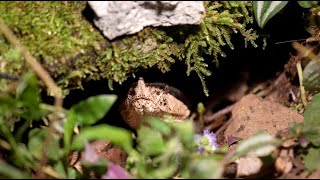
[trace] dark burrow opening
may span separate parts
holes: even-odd
[[[68,96],[64,100],[64,107],[68,109],[74,104],[91,96],[102,94],[114,94],[118,95],[118,100],[106,116],[98,123],[106,123],[117,126],[128,128],[127,124],[123,121],[118,110],[119,102],[129,89],[131,84],[137,81],[139,77],[144,77],[144,80],[149,83],[154,82],[166,83],[171,86],[178,88],[186,97],[191,105],[191,111],[196,113],[196,107],[199,102],[206,104],[212,99],[217,98],[221,98],[221,104],[216,105],[214,110],[218,110],[232,103],[227,101],[223,98],[234,88],[237,88],[237,84],[245,80],[249,86],[276,78],[283,69],[290,57],[290,53],[294,55],[296,52],[292,47],[291,43],[284,43],[278,44],[276,43],[291,40],[310,38],[310,34],[304,29],[303,14],[307,13],[304,9],[304,13],[301,7],[296,3],[289,3],[282,11],[269,21],[264,29],[259,31],[258,34],[267,34],[270,36],[267,40],[267,45],[265,50],[262,49],[262,38],[255,42],[260,46],[255,49],[249,42],[247,48],[244,47],[244,42],[243,38],[239,33],[233,36],[231,40],[235,48],[233,51],[228,47],[222,48],[227,55],[226,58],[219,57],[219,67],[216,67],[212,59],[208,59],[209,64],[209,68],[212,72],[212,76],[204,78],[208,87],[210,96],[206,98],[200,80],[196,73],[192,72],[189,77],[186,74],[187,68],[184,62],[176,62],[168,73],[163,74],[158,70],[153,69],[145,70],[141,70],[136,73],[136,78],[131,77],[121,85],[114,83],[114,90],[112,91],[108,88],[108,84],[107,80],[91,81],[83,83],[84,90],[72,90]],[[258,27],[253,28],[258,29]]]

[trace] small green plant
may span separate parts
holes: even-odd
[[[137,139],[133,138],[130,131],[105,124],[95,125],[99,120],[106,114],[117,98],[115,95],[99,95],[90,97],[74,105],[69,109],[64,109],[59,113],[60,120],[51,121],[46,118],[52,114],[54,109],[52,105],[42,103],[38,81],[32,73],[27,73],[19,82],[14,91],[3,92],[0,97],[0,147],[3,157],[7,157],[0,163],[0,176],[10,178],[36,178],[45,173],[44,177],[59,178],[89,178],[89,172],[94,172],[97,178],[107,174],[108,167],[116,168],[109,162],[105,160],[89,160],[80,162],[84,170],[82,174],[67,163],[68,156],[72,152],[76,151],[80,152],[89,148],[87,143],[94,140],[106,140],[125,151],[129,156],[127,160],[127,170],[133,177],[146,178],[171,178],[177,175],[187,178],[197,177],[204,178],[217,178],[221,176],[222,168],[218,161],[222,159],[222,154],[216,154],[212,152],[203,157],[196,151],[197,146],[194,142],[194,129],[192,120],[177,122],[168,116],[164,120],[148,116],[148,123],[137,130]],[[204,163],[209,163],[207,169],[197,169],[197,166]],[[79,134],[74,134],[74,128],[79,128]],[[137,147],[133,146],[133,141],[137,141]]]
[[[143,178],[171,178],[175,177],[190,178],[217,178],[221,177],[223,168],[220,163],[221,159],[223,158],[223,154],[214,153],[218,147],[214,145],[214,148],[207,151],[208,153],[202,155],[203,151],[199,152],[200,145],[195,142],[195,138],[200,140],[202,136],[206,139],[208,134],[197,135],[198,138],[195,137],[193,122],[189,120],[182,122],[173,121],[172,117],[167,117],[163,120],[152,117],[149,117],[147,121],[149,125],[140,127],[138,130],[137,143],[138,143],[136,151],[130,152],[127,162],[128,168],[134,177]],[[217,143],[214,137],[210,137],[210,139],[213,143]]]
[[[0,173],[2,177],[12,178],[21,177],[27,178],[36,177],[40,173],[46,173],[49,177],[62,178],[75,178],[80,175],[73,168],[68,166],[67,157],[71,151],[82,147],[82,142],[85,138],[89,140],[98,138],[103,139],[122,138],[122,140],[130,137],[130,133],[124,130],[106,125],[101,125],[91,126],[104,116],[113,104],[117,97],[114,95],[97,95],[72,106],[70,110],[64,109],[60,115],[61,120],[52,122],[46,118],[53,112],[54,108],[52,105],[42,103],[40,96],[40,90],[38,87],[38,81],[31,72],[25,75],[14,89],[0,94],[0,131],[1,139],[0,148],[3,156],[9,156],[1,164],[2,167]],[[114,143],[122,147],[126,148],[131,146],[121,141],[115,139]],[[79,126],[81,130],[80,134],[76,136],[73,132],[75,126]],[[95,136],[91,136],[93,131]],[[130,140],[125,142],[130,144]],[[32,171],[36,173],[26,173]]]
[[[320,138],[319,140],[320,134],[320,113],[319,109],[320,101],[320,93],[314,94],[312,99],[308,104],[305,109],[304,116],[304,122],[300,124],[297,124],[291,127],[291,133],[296,137],[300,139],[300,147],[298,155],[302,157],[307,171],[309,172],[313,172],[314,171],[319,167],[320,163]]]
[[[256,22],[260,28],[264,28],[268,21],[278,13],[286,6],[289,1],[252,1],[253,5],[253,10]],[[318,4],[318,1],[297,1],[300,6],[304,8],[310,8]]]
[[[320,90],[320,63],[319,59],[312,59],[306,66],[303,70],[303,84],[307,91],[311,92],[309,93],[319,92]]]
[[[320,95],[318,92],[315,96],[314,94],[312,101],[308,104],[304,113],[304,125],[302,129],[302,132],[307,139],[316,146],[320,146],[320,122],[319,120],[320,118],[319,108],[320,104]]]

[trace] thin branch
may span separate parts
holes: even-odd
[[[303,74],[300,60],[299,62],[297,62],[296,66],[297,68],[299,80],[301,95],[301,99],[304,106],[305,107],[307,106],[307,102],[306,97],[305,89],[303,85]]]
[[[234,106],[234,104],[231,105],[226,107],[221,110],[220,110],[217,112],[209,116],[206,116],[204,119],[206,123],[210,122],[230,112],[231,112]]]
[[[293,41],[292,46],[298,51],[300,58],[304,58],[306,57],[310,59],[311,60],[315,60],[320,61],[320,60],[319,56],[318,56],[312,52],[313,50],[312,48],[308,48],[296,42],[294,42]]]
[[[14,80],[15,81],[21,79],[19,77],[12,75],[4,73],[0,73],[0,78],[2,78],[10,80]]]
[[[305,47],[302,45],[296,42],[291,45],[299,52],[300,56],[300,58],[303,57],[301,58],[307,57],[311,60],[315,60],[319,62],[320,60],[319,56],[318,56],[312,52],[313,49]],[[301,66],[301,62],[299,60],[296,65],[297,70],[298,74],[300,87],[301,95],[301,99],[304,106],[305,108],[307,104],[306,95],[305,89],[303,85],[303,71]]]
[[[229,125],[230,125],[234,118],[232,116],[230,119],[226,121],[226,123],[219,128],[215,133],[215,134],[219,134],[226,130]]]

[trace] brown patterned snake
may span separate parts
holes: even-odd
[[[140,77],[137,83],[136,83],[130,88],[128,93],[124,101],[120,105],[120,112],[123,118],[128,124],[131,127],[135,129],[139,127],[145,115],[156,116],[161,117],[166,114],[170,114],[174,119],[179,120],[184,120],[190,115],[190,111],[186,105],[174,95],[180,94],[180,91],[175,88],[165,85],[161,83],[145,83],[143,78]]]

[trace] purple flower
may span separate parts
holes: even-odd
[[[195,143],[197,147],[197,152],[201,154],[206,153],[204,152],[211,153],[218,149],[218,146],[216,136],[213,132],[211,132],[208,130],[204,130],[202,135],[196,134],[195,137]]]
[[[93,145],[87,142],[86,141],[84,153],[82,159],[84,161],[92,163],[96,163],[99,159],[99,157],[96,151],[95,150]]]
[[[101,179],[132,179],[132,178],[126,170],[119,166],[111,162],[109,162],[108,165],[108,169],[107,173],[102,176]]]

